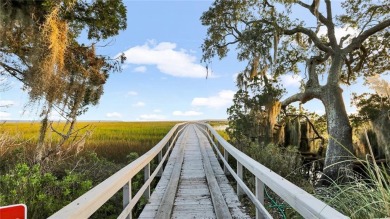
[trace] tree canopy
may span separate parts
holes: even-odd
[[[320,99],[324,105],[326,112],[328,132],[330,137],[325,163],[326,167],[325,172],[331,179],[337,179],[340,170],[346,169],[352,150],[352,132],[342,96],[341,84],[349,84],[361,76],[370,76],[388,71],[390,40],[389,34],[390,18],[390,1],[350,0],[342,2],[340,10],[336,11],[330,0],[321,1],[315,0],[310,4],[297,0],[268,0],[230,1],[216,0],[210,8],[201,17],[202,24],[208,27],[207,36],[203,44],[203,61],[208,63],[215,57],[224,58],[229,50],[235,48],[238,60],[247,60],[249,64],[245,72],[247,80],[252,80],[255,75],[263,80],[272,77],[276,79],[283,74],[301,74],[306,75],[302,91],[282,100],[282,108],[296,101],[304,103],[312,99]],[[356,34],[347,34],[339,36],[338,30],[347,28],[353,29]],[[320,84],[319,76],[325,77],[325,85]],[[301,18],[297,13],[302,14]]]
[[[106,39],[115,35],[121,30],[126,28],[126,9],[121,0],[99,0],[95,1],[75,0],[66,0],[44,1],[0,0],[0,64],[0,74],[12,76],[22,82],[30,98],[30,102],[34,103],[43,101],[42,118],[42,125],[38,150],[38,159],[42,158],[43,143],[48,125],[48,118],[53,109],[57,111],[71,124],[67,133],[60,135],[66,139],[72,132],[77,116],[85,112],[89,105],[96,105],[103,93],[103,87],[110,72],[120,70],[120,63],[124,57],[114,60],[109,57],[97,54],[95,50],[95,41]],[[79,38],[84,30],[87,34],[87,38],[91,41],[90,45],[79,43]]]

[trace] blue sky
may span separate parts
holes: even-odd
[[[200,47],[206,35],[206,27],[202,26],[199,19],[202,14],[211,5],[212,1],[126,1],[128,21],[127,29],[114,38],[97,44],[101,46],[108,44],[109,46],[97,48],[98,53],[114,57],[122,52],[126,54],[127,60],[121,73],[111,74],[105,87],[105,91],[98,105],[90,108],[86,114],[81,116],[79,120],[109,120],[132,121],[179,120],[227,119],[226,109],[231,105],[233,96],[237,89],[234,82],[235,75],[243,69],[246,64],[238,62],[233,50],[224,60],[215,60],[211,66],[212,74],[207,80],[205,66],[200,63],[202,52]],[[10,108],[1,108],[0,119],[27,120],[37,120],[39,113],[35,108],[27,106],[28,98],[26,94],[21,91],[21,84],[8,77],[7,82],[11,87],[8,91],[0,92],[0,104],[10,104]],[[298,91],[300,76],[296,77],[288,75],[281,78],[289,94]],[[350,106],[349,93],[359,91],[360,85],[343,89],[346,101],[347,111],[351,112],[355,111]],[[320,113],[324,112],[322,104],[318,101],[311,101],[303,107]],[[58,120],[59,116],[54,113],[51,118]]]

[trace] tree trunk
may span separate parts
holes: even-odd
[[[41,124],[38,142],[36,150],[35,158],[35,162],[41,162],[44,155],[45,149],[45,141],[47,130],[49,123],[49,117],[51,110],[51,104],[48,104],[48,107],[41,122]]]
[[[347,171],[350,166],[351,160],[353,156],[352,130],[345,107],[342,95],[342,89],[337,85],[332,86],[328,84],[323,89],[322,101],[325,107],[327,118],[327,128],[329,136],[329,141],[326,153],[324,173],[326,175],[324,179],[329,179],[335,181],[344,181]]]

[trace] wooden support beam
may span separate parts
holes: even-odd
[[[260,202],[263,206],[264,204],[264,184],[259,178],[255,177],[255,189],[256,197]],[[256,211],[256,219],[264,218],[262,212],[258,209]]]
[[[161,150],[158,154],[158,163],[161,163],[162,159],[163,155],[162,157],[162,152]],[[162,165],[157,174],[158,177],[162,177],[161,176],[163,172],[163,167]]]
[[[243,167],[241,163],[237,160],[237,174],[239,178],[243,181],[244,181],[243,178]],[[244,191],[243,190],[239,184],[237,184],[237,196],[241,197],[242,196],[244,195]]]
[[[128,183],[127,182],[123,188],[123,209],[125,209],[130,202],[132,197],[131,184],[131,178],[130,181]],[[125,218],[127,219],[131,219],[132,217],[131,211],[130,214]]]
[[[149,163],[145,166],[144,171],[144,182],[145,182],[149,179],[150,175],[150,163]],[[150,195],[150,184],[145,191],[143,196],[147,199],[149,199]]]

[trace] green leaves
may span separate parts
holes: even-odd
[[[28,91],[31,103],[39,103],[42,108],[42,126],[39,145],[43,145],[48,123],[48,116],[53,107],[71,124],[64,138],[65,141],[73,131],[73,126],[78,116],[86,112],[88,106],[97,104],[103,92],[103,87],[110,72],[120,71],[120,62],[124,60],[122,56],[117,60],[96,54],[93,41],[89,47],[78,42],[79,35],[83,30],[87,31],[89,40],[106,39],[118,34],[122,30],[126,28],[126,9],[121,0],[98,0],[94,1],[78,0],[30,1],[26,4],[19,1],[0,0],[0,24],[1,29],[0,56],[0,68],[10,75],[21,81],[24,85],[24,89]],[[36,160],[41,159],[43,148],[38,148]]]
[[[362,93],[364,94],[359,95],[353,94],[352,101],[352,102],[358,109],[358,114],[353,117],[354,122],[358,125],[371,120],[372,121],[376,120],[381,114],[381,112],[384,112],[390,110],[390,102],[388,98],[389,97],[381,97],[380,95],[376,94]]]
[[[98,40],[102,39],[106,39],[119,33],[119,31],[125,29],[127,25],[126,20],[126,9],[123,4],[122,0],[101,0],[93,1],[77,0],[73,10],[65,13],[65,18],[71,22],[76,29],[81,28],[88,28],[88,38]]]
[[[6,205],[18,203],[25,203],[28,207],[28,212],[29,218],[46,218],[63,206],[87,191],[92,187],[92,182],[89,180],[84,180],[80,174],[67,172],[63,179],[59,179],[50,173],[44,173],[41,169],[39,165],[30,166],[25,163],[19,163],[11,171],[0,176],[0,205]]]

